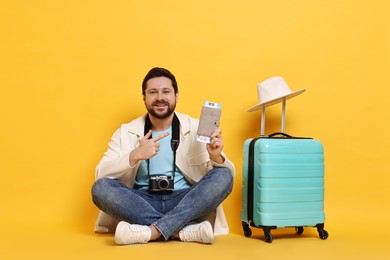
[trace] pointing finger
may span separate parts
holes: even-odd
[[[152,140],[157,141],[158,141],[164,138],[169,135],[169,133],[166,133],[162,134],[156,137],[152,138]]]

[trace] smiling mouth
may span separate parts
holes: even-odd
[[[164,107],[169,105],[166,103],[156,103],[154,104],[153,105],[153,106],[158,107]]]

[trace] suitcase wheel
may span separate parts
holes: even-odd
[[[319,237],[324,240],[328,238],[328,234],[329,235],[327,231],[323,229],[318,229]]]
[[[301,234],[304,232],[304,228],[301,226],[297,226],[299,227],[295,227],[296,233],[300,235]]]
[[[273,239],[273,237],[271,233],[271,229],[276,228],[276,227],[267,226],[263,226],[262,228],[264,232],[265,237],[265,241],[269,243],[272,243]]]
[[[272,243],[273,239],[273,237],[270,231],[268,231],[264,230],[264,234],[265,236],[266,242],[271,243]]]
[[[242,222],[242,225],[245,237],[251,237],[252,233],[251,229],[250,229],[248,224],[246,222]]]

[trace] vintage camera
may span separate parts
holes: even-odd
[[[151,176],[149,179],[149,190],[152,191],[173,191],[174,187],[174,180],[173,176],[157,175],[159,176]]]

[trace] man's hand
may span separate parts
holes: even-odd
[[[149,139],[150,135],[151,136],[152,132],[150,129],[149,132],[141,139],[140,144],[139,146],[130,153],[129,160],[130,166],[134,166],[139,160],[146,160],[151,158],[157,154],[160,148],[160,144],[157,142],[169,135],[169,133],[165,133],[156,137]]]
[[[222,130],[218,128],[214,130],[211,135],[211,140],[210,144],[207,144],[207,148],[210,158],[214,161],[221,164],[224,162],[224,158],[221,155],[223,148],[224,144],[223,139],[221,135],[222,134]]]

